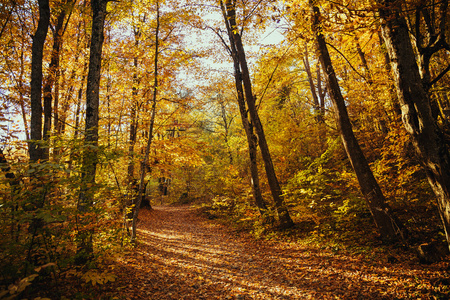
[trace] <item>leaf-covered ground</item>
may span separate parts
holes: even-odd
[[[193,208],[187,206],[177,207],[160,206],[150,210],[141,210],[139,226],[139,246],[115,263],[114,270],[118,278],[108,290],[120,299],[449,299],[448,262],[431,265],[423,265],[413,262],[405,262],[389,263],[358,256],[317,249],[311,246],[299,246],[298,244],[257,240],[248,234],[234,232],[225,226],[203,217]]]

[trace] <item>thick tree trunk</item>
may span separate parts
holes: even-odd
[[[42,142],[42,103],[43,55],[44,45],[47,35],[50,19],[50,13],[49,0],[39,0],[39,19],[37,28],[35,34],[32,38],[31,78],[30,88],[31,116],[31,127],[30,136],[31,140],[28,143],[30,163],[38,163],[45,159],[44,149],[41,144]],[[43,227],[44,223],[43,219],[38,217],[33,217],[28,230],[31,236],[31,242],[28,250],[27,259],[30,263],[34,255],[38,256],[40,254],[34,253],[35,238],[38,234],[39,229]],[[36,210],[44,206],[45,194],[40,189],[36,189],[36,181],[30,180],[30,189],[35,192],[30,195],[29,199],[32,205],[23,207],[28,210]],[[38,175],[44,175],[39,171],[35,171],[34,174],[41,173]]]
[[[365,198],[376,225],[383,240],[388,241],[394,241],[399,239],[402,235],[401,225],[398,220],[394,217],[389,206],[388,206],[379,186],[354,135],[346,107],[332,63],[329,54],[323,34],[321,33],[320,14],[318,7],[314,6],[313,1],[310,0],[313,18],[312,25],[312,29],[315,34],[317,50],[319,54],[319,59],[324,70],[329,94],[333,104],[334,110],[342,141],[348,157],[356,174],[362,193]]]
[[[260,148],[271,193],[275,203],[280,225],[281,227],[286,228],[292,227],[294,224],[285,205],[282,191],[277,178],[266,139],[262,125],[257,112],[254,95],[253,96],[251,81],[241,37],[238,29],[236,23],[235,3],[229,0],[227,0],[225,6],[221,0],[221,6],[225,8],[224,18],[228,28],[231,30],[227,33],[233,37],[234,48],[235,46],[239,63],[244,89],[245,98],[252,123],[258,138],[258,143]]]
[[[379,13],[382,20],[382,32],[390,59],[398,97],[401,107],[402,119],[405,127],[411,138],[416,151],[426,172],[428,180],[437,198],[439,211],[445,232],[447,241],[450,245],[450,155],[442,132],[433,117],[429,97],[423,85],[416,59],[411,42],[406,21],[400,14],[400,9],[394,1],[377,1],[380,5]]]
[[[98,140],[99,110],[99,93],[101,73],[102,48],[104,39],[104,25],[106,13],[106,8],[108,0],[91,0],[91,7],[93,16],[92,23],[92,29],[90,49],[89,71],[88,72],[86,90],[86,109],[85,136],[84,140],[85,146],[82,165],[82,186],[79,199],[78,209],[82,214],[92,208],[94,189],[87,187],[90,185],[95,184],[96,170],[98,158],[97,154]],[[78,234],[80,242],[78,246],[78,263],[82,263],[91,257],[93,250],[92,236],[93,232],[90,230],[81,230]]]
[[[32,38],[33,43],[32,43],[31,76],[31,92],[30,96],[31,106],[31,129],[30,136],[31,140],[28,144],[29,149],[30,161],[35,162],[44,158],[44,153],[43,148],[38,144],[42,139],[42,77],[43,79],[42,71],[43,51],[50,20],[50,13],[49,0],[39,0],[39,19],[37,28],[35,34]]]

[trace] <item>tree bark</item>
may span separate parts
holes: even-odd
[[[128,159],[128,170],[127,168],[128,176],[128,182],[132,182],[134,179],[134,172],[135,168],[134,157],[134,149],[136,142],[137,138],[138,122],[138,107],[139,109],[138,100],[139,87],[138,70],[138,58],[136,52],[133,61],[134,71],[133,78],[132,97],[132,101],[130,113],[130,123],[129,136]],[[136,49],[139,47],[140,30],[136,28],[134,30],[135,45]]]
[[[49,0],[39,0],[39,19],[37,28],[35,34],[32,38],[33,44],[32,42],[31,75],[31,84],[30,82],[31,90],[30,98],[31,104],[31,130],[30,135],[31,141],[28,142],[30,162],[36,162],[44,158],[44,152],[39,143],[42,139],[42,80],[43,76],[42,68],[44,43],[46,39],[50,20],[50,13]]]
[[[319,8],[314,5],[314,1],[310,0],[312,16],[312,29],[315,36],[317,49],[322,67],[325,73],[325,77],[329,94],[333,104],[334,110],[342,141],[348,157],[355,172],[361,189],[382,239],[389,242],[397,240],[402,237],[402,226],[399,222],[393,215],[378,184],[354,135],[351,124],[345,104],[345,101],[341,93],[340,87],[336,76],[321,28]]]
[[[82,186],[79,199],[78,208],[79,212],[84,213],[91,209],[93,204],[94,188],[88,188],[89,185],[95,184],[96,170],[98,159],[97,149],[98,145],[99,107],[99,92],[101,72],[102,49],[104,38],[104,27],[106,12],[106,8],[108,0],[91,0],[91,7],[93,16],[92,21],[92,29],[90,49],[89,69],[87,78],[86,93],[86,113],[84,147],[82,166]],[[78,246],[78,263],[82,263],[91,258],[93,251],[92,230],[81,230],[78,234],[80,242]]]
[[[52,89],[55,84],[57,77],[58,79],[57,73],[59,72],[60,58],[60,51],[62,43],[62,39],[65,29],[63,26],[65,18],[67,13],[67,9],[65,5],[70,5],[67,7],[71,8],[74,3],[72,0],[68,0],[68,2],[64,4],[64,7],[62,7],[57,19],[56,25],[53,31],[53,43],[51,56],[48,74],[44,82],[43,89],[44,118],[43,131],[43,139],[48,142],[50,137],[51,130],[52,124],[52,97]],[[49,159],[49,147],[46,147],[44,150],[45,159]],[[57,104],[57,99],[55,96],[55,101]],[[56,118],[55,123],[56,125]]]
[[[261,152],[267,177],[276,208],[279,219],[280,227],[285,228],[292,227],[294,224],[285,205],[282,191],[277,178],[266,139],[262,125],[257,112],[254,95],[253,96],[251,81],[244,50],[240,34],[236,24],[236,20],[235,3],[230,0],[226,0],[225,5],[222,0],[220,1],[228,31],[228,35],[232,37],[232,41],[236,49],[238,62],[239,60],[240,73],[244,87],[244,93],[247,106],[250,116],[253,125],[258,138],[258,142]]]
[[[412,140],[416,152],[420,158],[422,165],[426,172],[428,180],[437,199],[439,211],[443,225],[447,241],[450,244],[450,155],[443,134],[432,115],[430,100],[422,81],[411,42],[406,21],[395,1],[389,0],[383,1],[379,0],[377,4],[380,4],[379,13],[382,21],[381,25],[383,37],[388,51],[398,97],[400,103],[403,123]]]
[[[232,33],[230,34],[231,30],[228,22],[225,22],[227,29],[230,45],[229,47],[219,33],[215,31],[221,40],[224,46],[228,51],[233,60],[235,86],[237,94],[237,98],[241,119],[246,135],[248,147],[251,178],[251,184],[254,201],[265,223],[273,222],[273,217],[268,215],[268,208],[262,196],[257,161],[257,138],[254,132],[253,126],[249,120],[242,83],[242,76],[240,73],[240,69],[238,57]],[[226,20],[226,10],[222,3],[221,5],[223,16]],[[230,163],[232,162],[231,153],[230,151]]]
[[[245,102],[244,92],[242,84],[242,76],[240,72],[239,61],[238,62],[237,52],[232,41],[232,36],[230,36],[231,48],[234,65],[235,75],[234,73],[236,90],[237,90],[238,102],[241,118],[246,135],[249,149],[249,158],[251,177],[251,182],[252,190],[255,202],[264,221],[270,222],[270,217],[267,215],[268,211],[267,206],[262,196],[257,163],[257,138],[254,132],[253,126],[248,117],[248,114]]]

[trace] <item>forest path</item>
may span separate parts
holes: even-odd
[[[154,206],[153,210],[142,209],[140,213],[138,228],[139,247],[116,263],[116,271],[118,277],[116,291],[126,299],[365,299],[414,299],[421,296],[426,299],[437,291],[432,283],[439,277],[439,272],[420,265],[391,264],[367,261],[362,258],[302,247],[294,244],[256,240],[252,236],[234,232],[227,227],[205,218],[193,208],[186,206],[171,207],[167,206]]]

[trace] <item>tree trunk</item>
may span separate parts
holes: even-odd
[[[320,151],[322,152],[326,150],[326,135],[325,112],[324,101],[325,95],[322,89],[322,84],[320,74],[320,68],[318,64],[317,69],[317,93],[316,91],[316,87],[313,79],[309,61],[309,56],[307,47],[307,43],[305,43],[305,54],[303,60],[304,65],[307,75],[311,93],[313,100],[313,106],[315,118],[319,128],[319,134],[318,134],[320,146]]]
[[[82,186],[79,199],[78,207],[78,211],[83,214],[92,208],[94,193],[94,189],[91,185],[95,184],[96,170],[98,158],[97,154],[98,140],[99,110],[99,92],[101,73],[101,69],[102,49],[104,37],[104,25],[106,13],[106,8],[108,0],[91,0],[91,5],[93,17],[92,22],[92,29],[90,49],[89,69],[87,78],[86,93],[86,110],[85,133],[84,141],[85,145],[82,164]],[[93,231],[84,229],[79,231],[78,235],[80,242],[78,246],[78,263],[82,263],[91,258],[93,251],[93,246],[92,239]]]
[[[140,176],[138,196],[137,200],[135,204],[132,223],[132,232],[131,241],[135,243],[136,239],[137,221],[140,207],[143,198],[145,194],[145,187],[144,182],[148,164],[149,164],[149,157],[150,149],[153,137],[154,122],[155,120],[157,99],[159,86],[158,85],[158,68],[159,46],[160,15],[159,0],[156,0],[156,17],[155,40],[154,74],[153,96],[152,100],[151,117],[150,122],[148,130],[148,138],[144,156],[143,160],[141,164],[141,171]]]
[[[223,7],[225,23],[227,23],[228,35],[232,35],[232,40],[236,49],[238,59],[241,72],[242,82],[243,80],[245,98],[252,123],[258,138],[258,142],[261,152],[267,177],[276,208],[279,219],[280,227],[287,228],[292,227],[294,224],[285,205],[282,191],[277,178],[267,143],[262,125],[257,112],[254,95],[253,96],[251,81],[246,59],[244,49],[236,22],[235,3],[230,0],[226,0],[225,7],[222,0],[220,2],[222,9]]]
[[[323,34],[321,32],[320,13],[318,7],[314,6],[313,1],[310,0],[310,3],[313,17],[312,28],[315,35],[317,49],[322,67],[325,73],[328,91],[334,107],[336,119],[339,129],[342,141],[348,157],[355,172],[361,189],[382,239],[386,241],[394,241],[402,237],[401,225],[398,220],[394,217],[389,206],[388,206],[379,186],[354,135],[346,107],[332,63],[329,54]]]
[[[81,81],[81,85],[79,88],[77,95],[77,99],[75,115],[74,138],[77,138],[79,134],[80,130],[80,118],[81,106],[82,102],[84,85],[86,77],[86,72],[88,68],[88,63],[85,57],[85,61],[84,63]]]
[[[25,65],[24,60],[25,60],[24,55],[24,47],[21,47],[20,58],[20,70],[18,78],[16,85],[18,94],[19,94],[19,103],[21,111],[22,119],[24,126],[25,132],[25,136],[27,140],[30,140],[30,134],[26,111],[25,106],[25,100],[24,96],[26,92],[26,88],[24,87],[24,83],[23,79],[25,71],[24,69]],[[22,28],[22,45],[26,43],[24,38],[25,34]]]
[[[49,68],[47,77],[44,83],[43,90],[44,115],[43,134],[43,139],[48,142],[50,137],[52,122],[52,89],[58,77],[57,74],[59,72],[60,58],[60,50],[62,43],[62,39],[65,29],[63,26],[67,11],[66,7],[62,7],[60,12],[57,18],[57,22],[55,27],[53,30],[53,44]],[[46,147],[44,150],[45,159],[49,159],[49,147]],[[75,2],[71,0],[67,0],[69,2],[64,5],[69,5],[69,8]],[[55,96],[55,102],[58,100]],[[55,122],[56,125],[56,119]]]
[[[30,82],[31,90],[30,98],[31,104],[31,130],[30,135],[31,141],[28,143],[30,159],[31,162],[36,162],[44,158],[44,153],[43,148],[38,144],[42,139],[42,80],[43,76],[42,73],[43,51],[50,20],[50,13],[49,0],[39,0],[39,19],[37,28],[35,34],[32,38],[33,43],[32,43],[31,76],[31,84]]]
[[[322,114],[322,110],[319,102],[319,98],[316,91],[316,87],[315,87],[310,66],[308,54],[307,44],[305,44],[305,54],[303,60],[304,67],[307,74],[308,80],[313,101],[313,105],[314,113],[316,120],[318,124],[322,124],[324,123],[324,119]]]
[[[228,34],[230,42],[230,46],[229,51],[232,57],[234,65],[234,71],[235,85],[237,93],[237,98],[241,119],[247,139],[248,146],[251,177],[251,184],[253,196],[257,207],[264,221],[268,223],[272,221],[270,216],[267,214],[268,212],[267,206],[262,196],[257,163],[257,138],[255,135],[253,127],[249,119],[245,101],[244,92],[242,84],[242,77],[239,64],[238,56],[234,41],[233,34]],[[227,31],[230,33],[231,29],[226,21]],[[226,18],[226,14],[225,9],[222,4],[224,18]],[[227,44],[223,41],[225,45]]]
[[[382,32],[390,59],[398,97],[400,103],[403,123],[412,140],[416,152],[421,159],[421,163],[426,172],[428,180],[437,198],[439,211],[448,243],[450,243],[450,155],[442,132],[436,123],[432,115],[430,100],[422,82],[408,30],[405,18],[401,16],[400,7],[397,7],[395,1],[379,1],[380,6],[379,11],[382,22]]]
[[[128,170],[127,168],[128,176],[128,182],[132,182],[134,179],[134,172],[135,168],[134,157],[134,149],[136,142],[137,138],[138,122],[137,118],[139,105],[138,104],[139,82],[138,75],[138,60],[136,52],[133,59],[134,71],[133,78],[132,97],[132,101],[130,113],[130,121],[129,138],[128,161]],[[139,29],[134,29],[135,47],[137,48],[139,45],[140,32]]]

